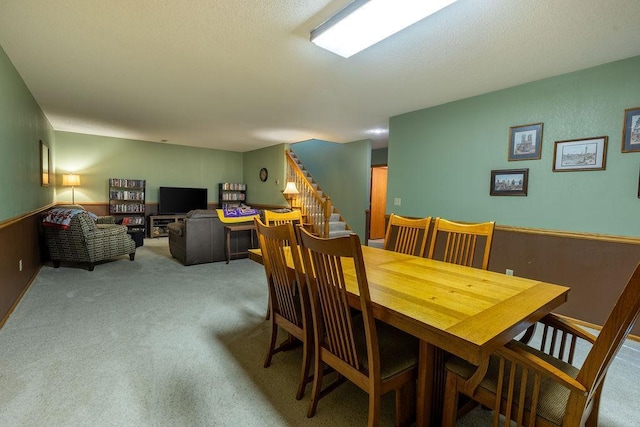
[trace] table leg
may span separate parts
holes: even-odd
[[[441,424],[444,393],[444,386],[445,374],[444,365],[446,357],[446,352],[421,339],[419,349],[416,412],[416,427],[425,426],[437,426]]]
[[[229,264],[230,260],[230,230],[227,228],[225,228],[225,232],[226,242],[225,246],[226,254],[226,264]]]

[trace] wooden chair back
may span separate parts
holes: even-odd
[[[407,254],[420,256],[424,256],[429,229],[431,222],[431,217],[415,219],[411,219],[393,214],[391,214],[388,223],[383,246],[384,249]]]
[[[302,220],[301,210],[295,210],[288,212],[283,212],[283,213],[265,210],[264,214],[265,224],[270,226],[273,225],[281,225],[285,223],[294,223],[294,225],[301,224]]]
[[[593,399],[595,394],[599,395],[608,369],[636,322],[640,312],[640,264],[638,264],[611,312],[584,362],[576,379],[588,389],[587,404]],[[574,405],[578,401],[573,395],[569,402],[569,406]]]
[[[413,411],[418,341],[392,327],[375,323],[360,241],[356,234],[328,239],[316,237],[300,227],[299,235],[303,261],[307,279],[314,330],[315,361],[314,370],[314,383],[307,417],[312,417],[315,413],[319,399],[342,382],[346,378],[369,394],[368,426],[378,425],[382,395],[394,389],[396,400],[396,425],[407,425]],[[349,302],[346,275],[357,278],[361,314],[354,317]],[[321,389],[325,363],[339,373],[338,381]],[[389,363],[393,361],[393,366],[385,366],[385,377],[382,373],[381,362]],[[383,346],[379,346],[379,336]]]
[[[297,308],[295,301],[298,297],[297,295],[306,296],[306,288],[302,267],[293,227],[291,223],[285,223],[281,225],[268,226],[261,222],[259,218],[254,218],[263,259],[264,267],[266,272],[271,300],[271,310],[283,317],[293,324],[303,328],[303,323],[299,305]],[[295,268],[293,271],[287,267],[287,256],[292,257]]]
[[[279,326],[303,343],[303,358],[296,398],[301,399],[304,394],[304,387],[311,379],[308,375],[311,364],[312,342],[311,315],[308,292],[306,286],[306,281],[293,226],[290,222],[286,222],[281,225],[267,226],[256,216],[255,223],[267,279],[269,294],[269,318],[271,322],[271,338],[264,366],[268,367],[274,354],[287,348],[286,343],[276,348],[277,333]],[[288,258],[293,261],[294,269],[289,269],[287,263]]]
[[[323,347],[340,361],[341,365],[350,367],[357,371],[361,369],[355,343],[352,319],[342,262],[349,262],[354,265],[357,277],[367,342],[367,349],[372,359],[369,364],[371,373],[379,371],[379,362],[371,348],[377,347],[377,340],[369,293],[359,239],[356,234],[330,239],[317,238],[304,229],[300,229],[300,235],[304,268],[306,272],[313,272],[313,275],[307,274],[314,331],[315,344]]]
[[[495,222],[489,222],[473,224],[463,224],[450,221],[440,218],[436,218],[432,235],[428,258],[433,258],[436,250],[436,244],[440,239],[440,234],[446,234],[446,241],[444,245],[444,250],[443,261],[460,265],[469,266],[472,268],[476,254],[476,248],[479,242],[478,237],[483,237],[485,240],[482,256],[481,268],[486,270],[488,266],[494,230]]]

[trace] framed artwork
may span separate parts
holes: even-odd
[[[41,186],[49,186],[51,182],[50,169],[50,157],[49,146],[40,139],[40,164]]]
[[[509,137],[508,156],[508,161],[527,160],[541,159],[541,151],[543,123],[536,123],[538,124],[533,124],[510,127]]]
[[[640,107],[627,109],[626,108],[624,118],[623,137],[622,144],[622,152],[636,152],[640,151]]]
[[[512,169],[508,170],[491,170],[490,193],[491,196],[526,196],[528,187],[528,175],[529,169]]]
[[[606,154],[608,138],[606,135],[593,138],[569,140],[555,142],[553,168],[553,172],[568,171],[577,171],[604,170],[606,166]]]

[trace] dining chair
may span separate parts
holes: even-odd
[[[597,337],[566,320],[555,315],[546,316],[543,321],[545,328],[554,331],[544,337],[541,351],[514,340],[499,350],[482,364],[474,375],[477,368],[454,356],[446,364],[446,379],[444,417],[443,426],[453,426],[456,422],[458,395],[461,393],[494,410],[494,425],[497,425],[501,413],[506,419],[515,421],[517,425],[542,426],[597,426],[602,389],[607,371],[636,321],[640,312],[640,264],[638,264]],[[588,342],[591,347],[581,367],[576,367],[572,364],[576,341]]]
[[[415,219],[406,218],[395,214],[391,214],[388,222],[387,229],[385,234],[383,248],[387,250],[423,257],[425,251],[428,233],[431,222],[431,217]]]
[[[289,349],[296,344],[294,338],[302,342],[303,350],[303,357],[301,370],[299,376],[296,399],[300,400],[303,396],[306,384],[312,380],[309,376],[313,343],[308,292],[293,227],[291,223],[274,226],[267,226],[258,218],[254,218],[268,283],[271,336],[267,353],[264,363],[265,368],[270,366],[273,355],[281,351]],[[290,338],[276,347],[278,331],[279,327],[289,333]],[[287,267],[287,254],[293,261],[294,267],[293,271]]]
[[[444,248],[443,261],[460,265],[469,266],[473,266],[478,244],[478,237],[483,237],[485,241],[482,256],[481,268],[486,270],[488,267],[495,222],[488,222],[472,224],[464,224],[446,220],[442,218],[435,218],[434,227],[429,251],[428,258],[434,258],[437,246],[437,243],[441,241],[440,236],[446,234],[446,240],[444,244]]]
[[[302,216],[300,210],[295,210],[288,212],[276,212],[268,210],[264,210],[264,222],[268,225],[281,225],[288,222],[290,223],[294,223],[294,225],[302,223]]]
[[[264,210],[264,222],[267,226],[276,225],[281,225],[287,223],[291,223],[295,226],[302,223],[302,215],[300,210],[293,210],[289,212],[276,212],[268,210]],[[269,320],[270,316],[270,310],[268,310],[264,319]],[[294,232],[296,229],[294,227]]]
[[[328,239],[316,237],[300,228],[300,243],[310,298],[314,333],[314,368],[312,393],[307,416],[314,417],[320,398],[347,379],[369,394],[368,426],[376,426],[379,420],[381,396],[391,390],[395,390],[396,425],[403,425],[408,423],[415,408],[415,385],[417,372],[418,342],[415,338],[382,322],[375,322],[360,241],[356,234]],[[358,288],[350,291],[359,293],[360,313],[353,315],[349,304],[345,269],[354,270]],[[325,364],[338,373],[338,379],[322,389]]]

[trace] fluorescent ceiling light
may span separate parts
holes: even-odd
[[[311,32],[311,41],[321,47],[347,58],[361,51],[455,2],[457,0],[355,0]]]

